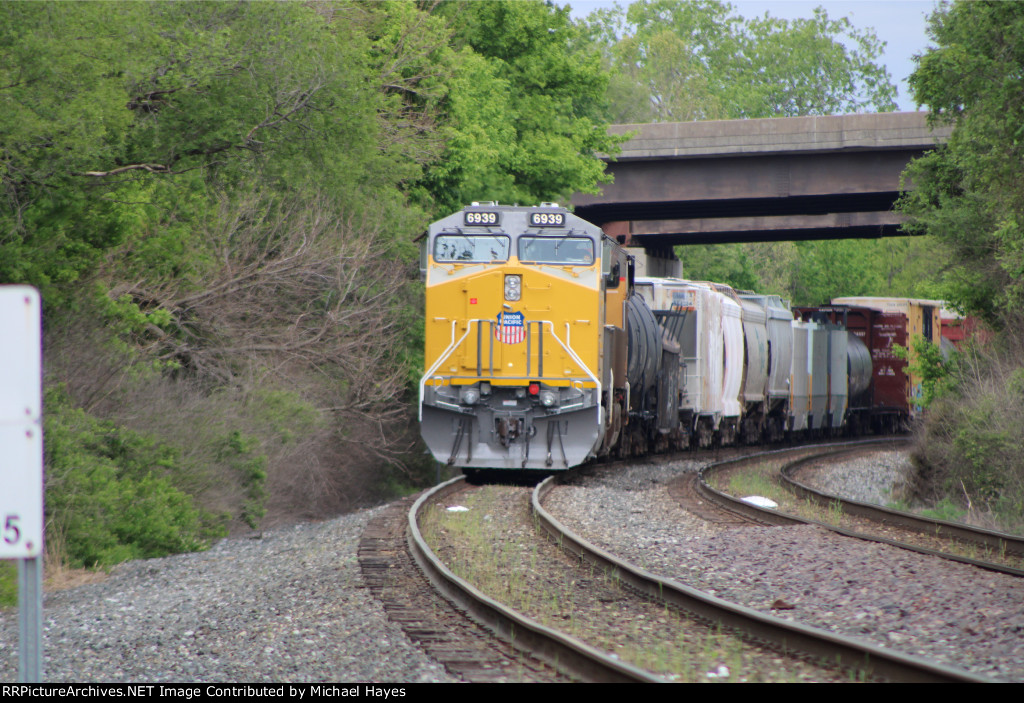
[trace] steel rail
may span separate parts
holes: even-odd
[[[793,475],[801,468],[814,461],[854,452],[859,450],[845,450],[837,452],[826,452],[799,459],[784,466],[780,471],[780,477],[785,487],[797,496],[821,505],[839,504],[845,514],[865,518],[878,523],[974,546],[979,546],[996,552],[1024,556],[1024,537],[934,518],[928,518],[893,509],[849,499],[819,491],[797,481]],[[853,532],[851,536],[866,537],[983,568],[1017,576],[1024,576],[1024,570],[944,552]],[[846,533],[850,531],[824,524],[822,526]]]
[[[841,636],[820,629],[770,616],[707,594],[673,580],[655,575],[587,542],[563,525],[542,507],[543,499],[557,483],[557,477],[551,476],[536,487],[531,500],[532,508],[540,524],[561,548],[586,562],[604,570],[640,593],[690,612],[699,617],[739,631],[789,652],[802,652],[853,669],[866,670],[873,676],[899,682],[993,682],[991,678]],[[778,455],[779,450],[758,455]]]
[[[911,551],[1018,577],[1024,577],[1024,570],[1008,566],[840,527],[832,524],[789,514],[780,510],[758,507],[711,486],[705,478],[712,473],[746,463],[761,461],[796,451],[810,453],[783,466],[780,470],[784,475],[788,468],[839,454],[856,453],[895,442],[905,445],[910,440],[889,438],[880,440],[864,440],[811,446],[800,449],[758,453],[709,465],[698,473],[697,488],[701,496],[721,509],[758,523],[778,525],[813,524],[848,537],[885,544]],[[923,534],[934,535],[943,531],[945,538],[981,546],[996,551],[1004,550],[1014,554],[1024,553],[1024,539],[1018,536],[921,517],[865,503],[843,499],[798,484],[793,490],[801,497],[806,497],[826,506],[838,502],[848,514],[868,519],[889,526],[896,526]]]
[[[566,634],[540,624],[485,595],[470,584],[453,573],[433,552],[423,538],[418,525],[420,511],[426,506],[434,503],[464,488],[464,477],[457,477],[439,485],[421,495],[408,514],[408,544],[414,559],[437,591],[458,608],[517,647],[580,679],[592,682],[665,682],[665,679],[618,660]]]
[[[811,521],[776,510],[761,508],[713,487],[705,480],[707,475],[745,464],[785,458],[789,454],[805,454],[809,456],[823,456],[832,451],[848,450],[852,451],[868,449],[877,446],[890,445],[894,442],[904,443],[909,440],[891,438],[863,440],[807,445],[801,447],[762,451],[726,460],[713,462],[704,467],[698,472],[697,487],[701,496],[723,510],[733,513],[751,521],[779,526],[805,524]]]

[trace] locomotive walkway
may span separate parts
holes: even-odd
[[[633,135],[608,167],[615,181],[603,186],[601,195],[577,194],[571,198],[576,214],[603,227],[607,234],[654,251],[678,244],[899,236],[900,217],[892,210],[901,190],[901,175],[907,164],[949,137],[950,128],[929,129],[924,113],[909,112],[831,116],[623,125],[612,125],[612,133]]]

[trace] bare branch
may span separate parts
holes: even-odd
[[[102,177],[114,175],[135,170],[144,170],[153,173],[171,173],[170,166],[162,164],[153,164],[144,163],[140,164],[134,164],[106,171],[88,171],[81,174],[82,175],[93,177]]]
[[[339,221],[323,203],[279,212],[255,197],[243,204],[224,202],[220,215],[204,233],[208,250],[216,253],[218,266],[212,274],[186,284],[180,280],[127,282],[110,293],[114,298],[129,294],[142,310],[161,309],[171,313],[172,323],[163,330],[151,325],[137,341],[156,358],[179,363],[183,372],[216,385],[235,384],[258,369],[279,377],[284,384],[294,384],[294,378],[311,373],[322,379],[314,388],[320,404],[327,407],[342,420],[377,427],[372,453],[392,460],[395,440],[379,428],[402,420],[408,411],[403,402],[405,376],[398,362],[405,332],[397,323],[406,273],[402,265],[381,255],[378,244],[382,238],[375,225]]]

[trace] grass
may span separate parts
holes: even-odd
[[[442,507],[431,507],[423,514],[420,527],[426,541],[451,570],[489,596],[547,626],[563,631],[625,661],[679,682],[795,681],[822,677],[821,671],[801,662],[778,663],[777,655],[752,647],[733,634],[692,622],[662,604],[642,600],[623,589],[615,575],[566,557],[535,530],[535,526],[523,516],[527,510],[526,492],[507,487],[487,486],[458,498],[467,512],[448,512]],[[514,510],[510,510],[509,501],[519,501]],[[764,666],[764,657],[770,657],[772,665]]]
[[[749,471],[742,471],[728,472],[728,482],[723,490],[733,495],[743,497],[755,495],[766,497],[781,505],[792,500],[791,494],[771,477],[770,471],[774,469],[774,464],[760,465]]]
[[[10,560],[4,560],[0,562],[0,608],[5,608],[17,606],[18,602],[18,589],[17,566],[16,561]]]
[[[932,508],[922,510],[920,515],[930,518],[954,522],[962,521],[966,515],[967,511],[959,507],[948,498],[944,498]]]
[[[844,513],[840,501],[832,501],[826,506],[794,496],[774,479],[782,466],[782,462],[765,462],[712,475],[711,481],[715,487],[731,495],[741,497],[760,495],[771,499],[778,504],[778,511],[824,524],[869,534],[873,532],[865,520],[856,520]],[[916,536],[920,533],[908,533],[904,541],[940,550],[952,555],[988,561],[1024,569],[1024,559],[1007,553],[1003,550],[994,550],[946,538],[937,534]],[[922,516],[950,521],[960,521],[966,513],[950,501],[945,500],[930,509],[920,511]],[[904,502],[888,506],[913,513]]]

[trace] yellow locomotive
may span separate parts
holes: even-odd
[[[534,207],[501,206],[494,203],[476,203],[431,225],[425,240],[422,262],[426,288],[425,372],[419,386],[419,413],[423,438],[437,461],[472,469],[555,470],[569,468],[618,445],[629,405],[627,319],[632,287],[631,258],[598,228],[551,202]]]
[[[733,291],[729,286],[670,278],[634,278],[633,259],[600,229],[551,202],[528,208],[478,202],[430,226],[421,261],[426,284],[425,372],[418,391],[422,435],[436,459],[465,469],[550,471],[570,468],[602,454],[628,455],[688,446],[768,441],[869,427],[880,430],[902,424],[913,412],[912,381],[902,383],[906,362],[891,358],[892,343],[906,344],[917,333],[939,340],[936,301],[896,301],[899,311],[874,310],[866,298],[845,305],[793,310],[779,298]]]

